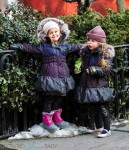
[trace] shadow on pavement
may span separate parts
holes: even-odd
[[[0,144],[0,150],[17,150],[19,149],[14,149],[5,147],[4,145]]]

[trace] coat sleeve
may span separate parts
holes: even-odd
[[[30,53],[38,53],[36,54],[40,53],[39,54],[44,52],[44,48],[42,44],[37,45],[37,46],[30,44],[23,44],[23,46],[21,50],[22,51],[24,51]]]
[[[82,46],[82,44],[67,44],[67,53],[78,52],[79,52]]]
[[[89,67],[89,73],[92,75],[105,76],[109,75],[111,73],[112,69],[112,64],[113,66],[112,59],[108,59],[107,62],[107,66],[104,68],[97,66],[93,66]]]
[[[109,75],[111,72],[111,68],[109,67],[103,68],[96,66],[92,66],[90,67],[89,68],[89,73],[92,75],[105,76]]]

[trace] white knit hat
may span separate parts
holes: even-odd
[[[47,22],[44,26],[43,29],[45,31],[46,35],[50,29],[55,28],[58,30],[60,30],[59,26],[56,22],[52,21]]]
[[[67,39],[70,33],[70,31],[68,27],[68,23],[67,25],[63,20],[55,18],[48,18],[50,17],[43,19],[39,24],[37,28],[37,36],[39,41],[47,40],[46,39],[48,30],[51,28],[55,27],[60,30],[61,34],[62,34],[64,35],[64,39]],[[45,26],[47,27],[44,27]]]

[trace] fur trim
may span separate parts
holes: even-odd
[[[43,30],[44,25],[49,21],[53,21],[57,23],[58,24],[60,28],[60,32],[65,35],[65,39],[67,39],[70,33],[70,31],[68,27],[68,24],[67,24],[62,20],[55,18],[48,18],[50,17],[43,19],[39,24],[37,28],[37,36],[39,41],[41,41],[45,40],[46,36],[46,32],[44,31]]]
[[[107,45],[107,52],[106,50],[107,56],[108,58],[112,58],[115,57],[115,50],[113,46],[111,45]]]

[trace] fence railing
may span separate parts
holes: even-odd
[[[120,109],[122,109],[122,114],[123,116],[121,117],[126,118],[126,114],[129,110],[129,92],[128,94],[129,90],[129,44],[125,44],[127,45],[122,45],[114,46],[116,54],[116,57],[114,59],[114,66],[113,70],[114,76],[114,86],[116,93],[114,104],[114,115],[116,119],[118,119],[120,118],[119,113]],[[120,51],[121,55],[122,56],[117,56],[117,51]]]
[[[17,111],[13,110],[9,110],[8,108],[2,107],[0,110],[0,136],[1,134],[0,138],[4,138],[14,134],[17,132],[18,132],[17,119]],[[1,74],[7,71],[10,71],[12,69],[12,65],[14,61],[13,52],[14,54],[15,50],[2,50],[4,51],[0,51],[0,72]]]
[[[115,89],[115,98],[113,104],[113,111],[112,115],[113,115],[115,119],[119,120],[119,118],[121,118],[125,119],[128,117],[127,115],[129,111],[129,44],[125,45],[122,45],[114,46],[116,52],[116,57],[114,58],[113,65],[112,77],[113,85],[112,85]],[[0,108],[0,138],[3,138],[9,136],[18,132],[19,130],[19,126],[22,126],[22,128],[20,127],[22,130],[26,130],[30,124],[32,119],[30,116],[28,119],[28,114],[30,110],[27,107],[27,105],[25,105],[22,113],[20,113],[15,110],[8,110],[10,109],[4,107]],[[13,62],[15,61],[14,54],[15,50],[2,50],[4,51],[0,51],[0,72],[1,74],[7,71],[11,70]],[[37,117],[36,114],[35,115],[33,110],[32,115],[34,116],[33,119]],[[68,121],[70,117],[69,115],[71,114],[69,114],[65,117],[66,119],[68,115]],[[67,108],[65,109],[69,109],[71,108]],[[117,55],[118,52],[119,55]],[[20,125],[19,123],[20,120]]]

